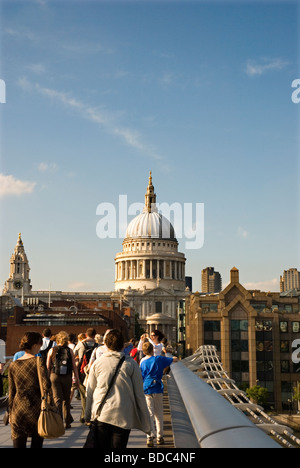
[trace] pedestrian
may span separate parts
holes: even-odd
[[[45,328],[42,333],[43,341],[40,351],[40,354],[44,363],[46,364],[47,360],[47,356],[50,349],[56,345],[55,341],[52,336],[52,333],[50,328]]]
[[[143,349],[142,351],[143,345],[143,343],[149,341],[149,334],[147,333],[143,333],[145,334],[141,335],[140,340],[138,344],[139,360],[140,361],[144,358]]]
[[[56,346],[49,350],[47,361],[47,367],[51,382],[54,400],[56,406],[65,422],[65,428],[69,429],[73,420],[71,413],[71,399],[72,377],[74,372],[75,382],[79,388],[79,379],[78,372],[73,351],[69,348],[69,337],[67,333],[62,331],[56,335]]]
[[[154,447],[154,439],[156,438],[157,445],[164,445],[163,428],[163,394],[164,388],[162,380],[164,369],[171,365],[174,362],[178,361],[177,357],[170,358],[162,356],[154,356],[154,346],[149,342],[145,342],[143,345],[143,353],[145,354],[145,358],[141,362],[140,367],[142,374],[144,391],[151,421],[151,434],[147,439],[147,447]]]
[[[75,376],[73,371],[72,378],[72,383],[70,400],[71,403],[74,396],[75,394],[77,399],[80,399],[80,395],[78,385],[76,382]],[[76,334],[70,333],[68,337],[68,345],[70,349],[74,352],[74,350],[76,346],[76,341],[77,339]],[[72,405],[71,408],[72,410]]]
[[[31,448],[42,448],[44,439],[38,435],[37,425],[41,409],[41,394],[37,368],[38,363],[36,357],[42,345],[42,337],[39,333],[33,332],[27,332],[22,339],[20,345],[20,350],[24,351],[24,355],[14,362],[9,365],[9,419],[11,427],[11,434],[14,448],[26,448],[27,440],[31,436]],[[45,393],[49,393],[51,386],[45,367],[42,362],[40,364],[41,368],[42,382]]]
[[[140,360],[139,362],[139,355],[138,346],[139,342],[138,341],[134,341],[133,349],[131,350],[130,355],[139,365]]]
[[[153,346],[154,350],[154,356],[159,356],[163,353],[165,352],[164,347],[164,343],[163,345],[162,341],[164,338],[164,336],[162,332],[158,330],[155,330],[151,332],[150,337],[150,342]]]
[[[80,421],[83,425],[85,422],[85,416],[86,394],[86,389],[84,383],[86,375],[83,369],[82,370],[84,360],[85,362],[84,368],[88,364],[91,357],[93,350],[99,345],[95,342],[96,330],[90,327],[86,332],[83,340],[79,340],[75,348],[74,353],[79,376],[79,389],[80,393],[82,410],[81,411]]]
[[[96,437],[96,448],[106,450],[113,448],[116,449],[124,449],[127,445],[131,429],[137,429],[149,434],[151,433],[150,418],[143,390],[143,383],[141,373],[138,365],[131,357],[125,356],[122,350],[124,346],[124,340],[120,331],[116,329],[112,329],[105,337],[105,344],[108,350],[91,366],[87,387],[86,413],[85,416],[86,421],[96,421],[97,434]],[[114,375],[118,365],[123,358],[125,358],[117,376],[113,386],[105,402],[100,415],[97,415],[97,411],[101,402]]]
[[[102,335],[97,334],[95,337],[95,341],[98,345],[98,347],[93,350],[89,363],[88,370],[88,372],[91,366],[95,361],[97,357],[96,356],[97,350],[99,350],[102,346],[103,348],[104,342],[104,336]]]
[[[96,350],[92,353],[94,354],[95,352],[95,360],[100,358],[103,354],[107,352],[108,350],[105,344],[105,339],[107,335],[111,330],[112,329],[107,329],[104,335],[103,340],[103,344],[96,348]]]

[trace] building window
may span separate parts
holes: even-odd
[[[285,340],[283,342],[283,339],[280,343],[280,352],[283,353],[289,353],[289,341]]]
[[[283,333],[288,333],[288,322],[284,321],[286,322],[280,322],[280,332]]]
[[[162,313],[162,302],[159,301],[155,303],[155,309],[156,313]]]
[[[249,352],[248,329],[248,320],[231,320],[231,350],[232,372],[232,377],[236,382],[238,386],[244,386],[245,384],[249,384]]]
[[[286,360],[282,360],[281,363],[281,373],[289,373],[290,371],[290,361]]]
[[[201,303],[202,312],[205,313],[213,312],[216,313],[218,312],[218,303]]]
[[[274,380],[274,375],[273,350],[273,324],[272,320],[256,320],[255,328],[256,332],[256,348],[257,370],[257,380],[259,381],[259,385],[265,387]],[[274,400],[273,392],[269,396],[269,404]]]
[[[216,320],[217,321],[212,321],[204,320],[204,344],[207,345],[211,345],[216,347],[217,351],[217,352],[221,352],[221,322]]]

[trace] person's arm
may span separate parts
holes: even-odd
[[[51,348],[51,349],[48,353],[47,357],[46,366],[48,371],[48,375],[49,377],[51,373],[52,363],[53,349],[55,348]]]
[[[9,387],[8,407],[8,411],[10,414],[13,406],[13,404],[14,398],[16,394],[16,388],[13,376],[13,374],[10,367],[9,367],[8,371]]]
[[[97,386],[97,380],[95,372],[95,364],[91,367],[87,383],[86,392],[86,401],[85,416],[85,420],[86,422],[90,422],[91,418],[91,414],[93,402],[93,395],[95,390]]]

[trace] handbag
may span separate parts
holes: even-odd
[[[40,437],[47,439],[54,439],[63,436],[65,432],[63,421],[61,416],[58,411],[56,407],[50,404],[48,399],[48,395],[45,394],[42,381],[41,370],[41,358],[37,357],[37,366],[41,395],[41,410],[40,415],[38,421],[38,433]]]
[[[125,356],[123,356],[120,360],[117,367],[114,375],[108,387],[108,389],[96,412],[96,418],[92,421],[90,421],[90,429],[85,443],[83,447],[84,448],[96,448],[97,430],[97,417],[99,417],[103,408],[107,398],[116,380],[119,371],[121,367],[125,360]]]

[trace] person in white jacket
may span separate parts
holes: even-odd
[[[97,420],[97,440],[96,445],[98,449],[121,448],[126,448],[131,430],[136,429],[140,430],[147,434],[151,434],[151,423],[143,388],[143,379],[138,365],[131,357],[126,356],[125,360],[121,367],[115,382],[107,398],[100,415],[96,417],[97,411],[107,391],[110,382],[115,372],[120,359],[125,355],[122,351],[124,344],[124,338],[119,330],[113,329],[105,336],[105,341],[108,351],[95,361],[90,370],[87,386],[87,394],[85,418],[86,422]]]

